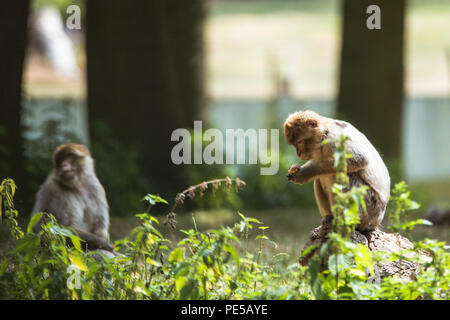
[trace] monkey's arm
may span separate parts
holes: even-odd
[[[78,234],[80,238],[86,242],[88,246],[89,249],[102,249],[113,252],[113,247],[107,240],[92,233],[78,229],[79,228],[73,228]]]
[[[329,175],[336,174],[336,169],[334,166],[334,157],[328,157],[324,159],[311,160],[306,163],[302,166],[295,165],[291,166],[290,171],[288,175],[288,180],[294,183],[299,184],[303,184],[316,179],[321,176],[325,175]],[[350,173],[357,172],[364,169],[368,164],[368,159],[362,154],[358,152],[354,152],[350,147],[349,150],[352,155],[352,158],[347,159],[347,172]]]
[[[329,161],[325,161],[321,162],[320,161],[310,160],[302,166],[296,165],[292,165],[290,169],[289,168],[289,173],[287,177],[289,181],[298,184],[303,184],[315,179],[321,175],[335,174],[336,172],[334,165],[330,165]]]
[[[88,248],[91,249],[102,249],[113,252],[113,247],[109,242],[108,240],[92,233],[73,227],[72,227],[78,234],[80,238],[86,242]],[[45,223],[46,219],[46,218],[45,214],[38,223],[34,226],[33,231],[33,232],[38,233],[40,230],[42,223]]]
[[[102,185],[96,177],[91,180],[93,187],[92,189],[95,190],[95,196],[97,200],[97,207],[93,210],[88,210],[89,216],[93,217],[90,228],[90,232],[99,237],[109,240],[109,226],[110,222],[109,211],[109,207],[106,199],[106,195]]]

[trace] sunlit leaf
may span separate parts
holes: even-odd
[[[75,253],[69,253],[69,258],[73,265],[74,265],[79,269],[82,271],[88,271],[88,269],[83,260],[83,259],[79,254]]]
[[[43,213],[41,212],[39,213],[34,214],[30,220],[30,221],[27,227],[27,233],[31,232],[33,228],[39,221],[43,215]]]
[[[178,262],[182,260],[183,258],[183,252],[182,248],[178,247],[179,248],[175,248],[170,254],[168,259],[169,263]]]
[[[176,289],[178,292],[181,291],[182,288],[186,282],[187,281],[187,277],[183,276],[180,276],[175,279],[175,285]]]
[[[159,267],[161,266],[161,263],[155,260],[148,257],[146,259],[146,263],[147,263],[154,266]]]

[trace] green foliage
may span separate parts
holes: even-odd
[[[0,185],[0,224],[3,220],[3,216],[13,238],[18,239],[22,237],[23,233],[18,224],[17,220],[18,212],[14,207],[13,198],[17,187],[12,179],[4,179]]]
[[[407,185],[403,180],[394,186],[390,199],[391,200],[390,205],[391,209],[390,213],[390,217],[391,225],[387,228],[395,232],[399,232],[403,231],[408,232],[412,230],[415,226],[420,224],[427,225],[431,225],[431,223],[424,219],[419,219],[411,221],[406,221],[409,212],[408,211],[417,209],[421,206],[414,201],[410,199],[410,193],[407,189]]]
[[[332,190],[335,197],[335,204],[331,209],[333,217],[333,232],[341,235],[348,239],[359,223],[359,209],[361,208],[365,211],[365,207],[364,196],[367,189],[367,186],[354,187],[347,191],[349,183],[349,179],[347,173],[347,159],[351,158],[351,154],[347,153],[346,144],[348,137],[341,136],[336,146],[335,159],[335,167],[337,172],[336,177],[336,182],[333,187]],[[328,143],[328,141],[324,141],[324,143]]]
[[[310,271],[312,294],[318,299],[363,299],[372,294],[370,286],[366,285],[367,279],[374,274],[374,263],[370,250],[364,245],[351,242],[350,237],[359,223],[359,208],[365,209],[364,197],[367,187],[363,186],[348,190],[349,180],[347,174],[347,159],[351,158],[351,154],[347,153],[346,145],[347,137],[341,136],[337,142],[335,156],[336,182],[332,190],[335,196],[335,204],[332,208],[332,230],[327,236],[327,240],[320,248],[317,255],[312,259]],[[328,144],[331,141],[323,141]]]
[[[179,193],[167,216],[167,221],[161,224],[150,212],[155,205],[166,205],[168,201],[157,195],[148,194],[142,199],[149,204],[147,211],[136,215],[140,223],[128,236],[115,242],[116,257],[99,251],[83,252],[81,240],[73,230],[60,226],[51,215],[38,234],[32,233],[32,228],[39,218],[32,219],[24,234],[15,223],[17,213],[3,215],[11,232],[14,244],[11,248],[0,248],[0,299],[7,299],[450,299],[450,255],[445,244],[428,239],[414,243],[414,249],[395,253],[372,252],[364,245],[351,242],[350,237],[358,221],[359,208],[364,208],[363,198],[364,188],[348,189],[343,178],[333,189],[336,196],[336,204],[333,208],[334,222],[327,241],[319,247],[310,248],[305,254],[316,251],[307,267],[287,263],[283,251],[268,257],[262,254],[270,240],[266,232],[269,228],[256,219],[238,213],[240,219],[233,225],[200,232],[193,218],[193,228],[178,231],[183,234],[182,240],[172,241],[163,236],[166,226],[176,233],[174,210],[183,203],[185,196],[201,195],[208,190],[217,191],[221,181],[230,189],[233,184],[238,188],[243,186],[244,182],[238,178],[234,179],[226,178],[202,182]],[[414,226],[404,222],[407,210],[417,207],[410,198],[403,182],[394,187],[392,199],[393,225],[400,230],[406,230]],[[377,268],[382,261],[410,262],[418,263],[416,277],[409,281],[396,277],[386,277],[374,282]],[[2,212],[12,212],[15,186],[11,180],[4,180],[0,188]],[[342,155],[337,162],[338,170],[346,170],[340,161],[346,161],[345,139],[341,139],[338,149]],[[251,231],[257,231],[256,240],[259,244],[255,251],[247,246]]]

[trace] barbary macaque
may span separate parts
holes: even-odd
[[[36,201],[32,213],[35,214],[39,212],[49,213],[54,215],[59,224],[73,228],[86,243],[89,249],[103,249],[111,252],[113,248],[109,241],[109,208],[104,189],[97,177],[94,170],[94,161],[89,151],[83,144],[65,144],[58,146],[53,155],[53,169],[45,181],[41,186],[36,196]],[[35,233],[39,231],[43,218],[34,228]]]
[[[342,134],[350,138],[346,143],[348,153],[352,154],[351,158],[347,159],[348,172],[350,187],[365,185],[369,187],[365,195],[366,212],[360,211],[360,223],[357,228],[361,233],[376,229],[380,224],[384,216],[390,193],[390,177],[387,169],[380,155],[364,134],[357,130],[354,126],[347,122],[321,116],[313,111],[307,110],[290,114],[285,121],[283,128],[287,143],[295,147],[298,157],[307,162],[302,166],[292,165],[288,173],[288,180],[297,184],[303,184],[314,180],[314,189],[316,201],[320,212],[325,221],[332,218],[331,208],[335,203],[332,188],[336,178],[336,170],[334,166],[334,153],[336,149],[336,142]],[[331,142],[325,144],[321,143],[326,140]]]

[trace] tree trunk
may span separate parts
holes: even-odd
[[[203,26],[206,13],[206,0],[197,1],[183,0],[145,0],[127,1],[116,0],[107,2],[99,1],[88,1],[87,6],[87,54],[88,102],[91,142],[100,143],[95,133],[99,122],[106,123],[121,144],[136,147],[139,155],[139,168],[155,187],[155,192],[163,193],[182,187],[187,183],[185,171],[182,167],[173,165],[170,156],[173,143],[170,139],[173,130],[180,127],[186,128],[193,127],[193,120],[200,118],[204,104],[203,61],[204,49]]]
[[[5,0],[0,2],[0,62],[1,66],[0,71],[0,163],[1,175],[0,179],[8,177],[14,179],[22,195],[26,186],[26,175],[24,161],[24,145],[22,135],[22,126],[21,122],[22,112],[21,96],[22,90],[22,76],[27,38],[27,22],[29,11],[29,0],[18,1],[10,0]]]
[[[338,116],[350,121],[367,136],[378,150],[389,159],[398,159],[401,155],[401,146],[403,99],[404,91],[403,84],[405,0],[345,0],[343,4],[343,39],[340,66],[340,81],[338,103]],[[381,11],[381,29],[375,29],[371,30],[366,27],[366,21],[372,14],[365,11],[371,5],[378,5]]]

